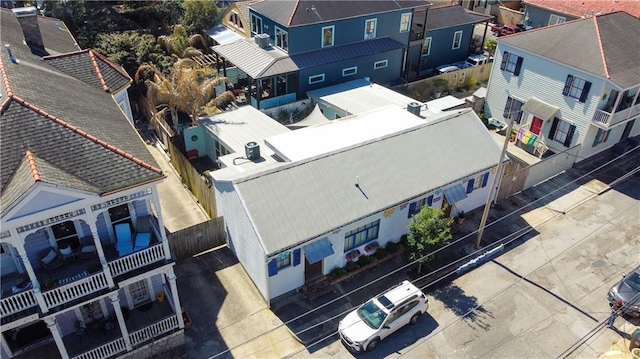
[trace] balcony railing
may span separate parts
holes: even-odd
[[[52,308],[77,299],[103,289],[108,288],[108,284],[106,276],[103,272],[98,273],[71,283],[52,289],[42,293],[46,304],[48,308]]]
[[[123,338],[120,338],[105,344],[86,352],[72,358],[73,359],[102,359],[106,358],[111,357],[124,351],[126,351],[126,345]]]
[[[0,299],[0,317],[4,318],[4,317],[20,312],[29,308],[34,307],[38,305],[36,300],[34,290],[27,290],[5,298]]]
[[[178,328],[178,320],[176,315],[173,315],[140,330],[130,333],[129,336],[132,345],[135,346],[162,335],[163,334],[171,331]]]
[[[593,120],[594,123],[603,125],[609,128],[624,121],[640,114],[640,103],[635,105],[627,108],[616,112],[612,114],[603,110],[597,109],[594,115]]]
[[[114,260],[108,263],[113,277],[115,277],[164,259],[165,257],[164,249],[162,243],[160,243],[145,249]]]

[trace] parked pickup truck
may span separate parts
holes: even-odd
[[[504,25],[498,24],[491,27],[491,31],[495,34],[494,35],[499,37],[502,36],[510,35],[528,30],[532,27],[522,25],[524,24],[510,25]]]

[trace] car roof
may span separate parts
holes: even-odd
[[[382,304],[388,309],[390,309],[399,304],[403,301],[413,296],[421,293],[420,289],[408,281],[403,281],[398,285],[381,295],[376,298]]]

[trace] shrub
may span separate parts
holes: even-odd
[[[376,251],[375,255],[377,259],[382,259],[388,255],[388,253],[385,249],[381,248],[380,248]]]
[[[337,278],[343,276],[346,272],[345,268],[339,267],[335,267],[330,273],[331,276],[335,278]]]
[[[362,255],[357,261],[356,264],[361,267],[371,263],[372,262],[372,258],[370,256],[366,255]]]
[[[355,262],[351,261],[349,262],[347,262],[346,266],[344,268],[347,272],[351,272],[358,268],[357,264]]]
[[[385,250],[389,253],[391,254],[396,252],[398,249],[398,244],[394,242],[388,242],[385,247]]]

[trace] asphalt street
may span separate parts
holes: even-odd
[[[621,274],[637,266],[640,261],[640,201],[640,178],[636,176],[612,189],[573,208],[565,214],[551,209],[546,212],[543,223],[536,217],[535,235],[493,260],[451,282],[427,291],[430,298],[429,312],[416,326],[403,328],[382,342],[375,352],[356,355],[348,351],[335,335],[317,345],[298,352],[291,358],[381,358],[474,358],[478,357],[505,358],[548,358],[555,357],[596,358],[622,337],[614,331],[604,328],[580,346],[583,337],[608,318],[611,313],[605,295],[609,288],[621,278]],[[640,323],[630,318],[617,318],[615,325],[624,330]],[[582,197],[577,188],[578,201]],[[569,353],[570,347],[578,347]]]

